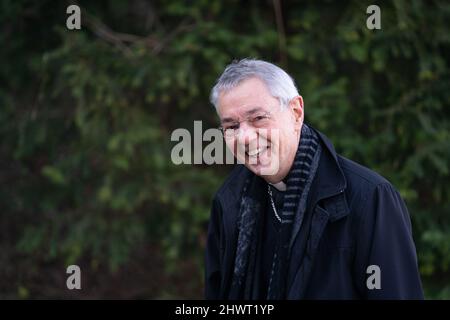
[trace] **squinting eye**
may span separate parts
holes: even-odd
[[[252,121],[250,122],[257,122],[262,121],[268,119],[268,116],[264,115],[259,115],[261,116],[256,116],[250,120]]]
[[[231,125],[223,128],[225,129],[223,130],[237,130],[239,127],[239,125]]]

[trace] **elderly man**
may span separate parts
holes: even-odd
[[[423,294],[408,211],[399,194],[389,182],[375,172],[337,154],[329,140],[321,133],[304,123],[304,104],[291,77],[279,67],[261,60],[245,59],[230,64],[219,78],[211,93],[211,100],[219,115],[226,144],[240,162],[221,187],[214,198],[208,232],[206,258],[205,292],[208,299],[423,299]]]

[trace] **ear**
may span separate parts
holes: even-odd
[[[304,117],[304,109],[303,100],[302,96],[299,95],[291,100],[290,103],[289,107],[294,116],[296,129],[300,129],[303,123]]]

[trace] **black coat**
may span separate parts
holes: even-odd
[[[412,236],[410,218],[406,207],[398,192],[388,181],[376,173],[336,153],[330,141],[317,130],[323,150],[318,168],[309,193],[306,214],[311,217],[309,233],[301,230],[294,243],[289,264],[287,291],[287,299],[423,299],[423,292],[418,269],[416,252]],[[237,238],[237,228],[236,223],[239,210],[240,196],[246,178],[261,179],[252,173],[242,165],[237,165],[219,190],[214,198],[208,232],[206,256],[205,292],[208,299],[225,299],[228,295],[229,285],[232,278]],[[368,289],[367,282],[373,283],[373,269],[367,268],[372,265],[379,266],[380,288]]]

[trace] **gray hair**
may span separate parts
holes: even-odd
[[[210,100],[217,110],[219,95],[223,92],[227,92],[239,85],[243,81],[255,77],[259,79],[265,83],[271,95],[279,100],[282,106],[286,106],[289,104],[290,100],[299,95],[298,91],[292,78],[283,70],[279,67],[271,63],[261,60],[245,58],[239,61],[234,61],[226,67],[224,71],[217,81],[211,91]]]

